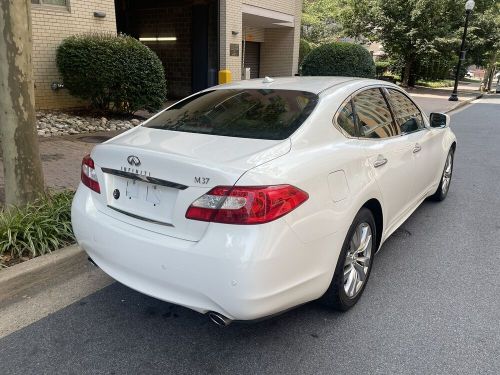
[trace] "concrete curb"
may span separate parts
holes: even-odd
[[[45,282],[49,279],[53,279],[61,270],[65,270],[86,261],[87,257],[86,253],[77,245],[73,245],[68,247],[57,250],[49,254],[43,255],[0,271],[0,301],[6,301],[15,296],[22,295],[23,291],[27,290]]]
[[[457,105],[445,111],[444,113],[448,113],[456,110],[465,106],[469,104],[473,101],[479,99],[483,97],[484,93],[481,93],[476,96],[471,98],[468,98],[467,100],[459,102]]]

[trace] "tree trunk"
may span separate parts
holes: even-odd
[[[39,152],[38,141],[35,123],[36,119],[34,105],[34,88],[31,56],[32,52],[31,9],[31,0],[1,0],[0,5],[0,133],[4,172],[5,200],[6,206],[18,206],[26,204],[44,192],[43,172]]]
[[[496,62],[497,58],[497,53],[494,53],[491,58],[489,63],[490,67],[489,72],[488,82],[486,88],[487,86],[487,92],[490,92],[491,90],[494,78]]]
[[[488,82],[490,75],[490,69],[491,68],[487,67],[485,73],[485,74],[481,83],[481,91],[487,91]]]
[[[410,79],[410,75],[412,70],[413,60],[413,56],[407,56],[405,60],[405,64],[403,72],[402,82],[402,86],[404,87],[408,87],[409,85]]]

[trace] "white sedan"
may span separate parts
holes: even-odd
[[[443,201],[450,186],[456,140],[445,114],[434,113],[428,118],[403,90],[387,82],[343,77],[294,77],[242,81],[210,88],[178,102],[137,127],[95,147],[82,163],[82,180],[73,202],[72,221],[78,243],[95,263],[116,280],[142,293],[207,314],[217,324],[226,325],[235,320],[253,320],[273,315],[318,298],[335,309],[345,311],[358,301],[367,283],[376,251],[427,197]]]

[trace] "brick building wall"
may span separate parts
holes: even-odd
[[[302,7],[302,0],[243,0],[242,3],[262,8],[276,11],[292,15],[295,14],[297,4],[301,3],[300,4]]]
[[[298,72],[298,59],[302,5],[302,0],[220,0],[220,7],[220,39],[221,43],[220,60],[221,69],[229,69],[232,73],[233,80],[241,80],[242,42],[243,38],[248,41],[261,42],[260,76],[268,75],[273,76],[289,76]],[[242,4],[249,5],[294,16],[295,22],[295,27],[271,28],[260,28],[244,25],[242,21]],[[238,44],[240,52],[238,57],[230,56],[230,44]]]
[[[243,0],[243,4],[254,6],[290,15],[294,17],[294,27],[284,27],[256,28],[243,24],[244,38],[248,41],[261,42],[260,57],[260,76],[290,76],[298,73],[298,66],[300,31],[300,26],[302,10],[302,0],[287,1],[283,0]]]
[[[242,23],[241,0],[220,0],[220,11],[219,9],[220,19],[220,69],[227,69],[231,71],[233,80],[240,80],[241,78],[242,29]],[[239,56],[230,56],[230,44],[237,44],[239,49]]]
[[[290,6],[294,5],[295,7],[292,14],[295,18],[295,28],[271,28],[265,29],[264,37],[266,41],[262,44],[261,51],[260,73],[264,76],[292,76],[298,72],[299,47],[300,35],[300,24],[302,9],[302,1],[295,1],[293,2],[287,2],[289,11],[291,11]]]
[[[219,0],[219,68],[231,70],[233,80],[241,79],[242,69],[243,39],[261,43],[260,64],[260,75],[289,76],[297,72],[302,0]],[[32,4],[33,58],[36,105],[38,109],[66,108],[82,106],[84,103],[69,95],[66,89],[54,91],[50,87],[52,82],[61,82],[55,60],[57,47],[63,39],[71,35],[93,32],[107,32],[116,33],[115,6],[114,0],[68,0],[68,7]],[[168,35],[171,31],[177,38],[176,43],[147,43],[159,56],[166,70],[167,84],[170,88],[176,87],[175,92],[170,89],[169,96],[180,97],[190,94],[192,85],[191,16],[191,8],[186,3],[165,1],[162,5],[163,9],[135,11],[130,16],[138,22],[141,36]],[[295,27],[252,27],[252,25],[243,25],[242,8],[243,4],[261,8],[294,16]],[[217,68],[215,58],[209,52],[209,69]],[[238,46],[238,56],[231,56],[230,50],[232,44]],[[106,12],[106,18],[94,18],[94,11]],[[210,51],[217,51],[211,38]],[[178,6],[170,9],[169,4]]]
[[[265,30],[266,29],[262,28],[251,27],[243,25],[243,37],[246,41],[251,42],[256,42],[263,43],[265,40]]]
[[[83,105],[81,101],[69,95],[67,91],[63,89],[55,92],[49,87],[53,81],[62,82],[56,64],[56,49],[63,39],[71,35],[92,32],[109,32],[116,33],[116,28],[114,4],[114,0],[68,0],[68,6],[42,5],[32,4],[33,53],[32,57],[35,86],[35,104],[38,109],[75,107]],[[106,18],[94,18],[94,11],[106,12]]]

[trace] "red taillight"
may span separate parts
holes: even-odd
[[[96,173],[95,168],[94,162],[90,156],[91,155],[87,155],[82,159],[81,180],[85,185],[95,192],[100,193],[100,188]]]
[[[289,213],[308,199],[307,193],[291,185],[277,185],[273,186],[261,186],[239,187],[219,186],[214,188],[191,204],[186,213],[186,218],[196,220],[230,224],[258,224],[270,222]]]

